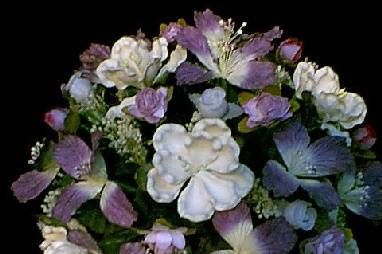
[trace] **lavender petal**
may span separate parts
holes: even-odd
[[[108,182],[105,187],[102,193],[100,205],[102,211],[110,223],[116,224],[120,226],[128,228],[137,220],[137,212],[134,210],[132,205],[125,195],[122,190],[117,184],[112,182]]]
[[[84,231],[78,230],[71,230],[70,232],[69,230],[67,237],[69,242],[71,242],[88,250],[94,252],[99,253],[101,252],[96,241],[94,239],[90,234]]]
[[[121,246],[119,253],[120,254],[145,254],[146,252],[146,250],[143,244],[139,242],[136,242],[132,243],[127,243]]]
[[[184,62],[178,67],[176,71],[176,75],[177,85],[192,84],[201,83],[206,81],[212,78],[212,73],[196,65],[186,62]]]

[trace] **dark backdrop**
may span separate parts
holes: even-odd
[[[208,7],[225,18],[231,17],[238,22],[248,21],[247,31],[263,31],[279,24],[285,31],[285,36],[296,36],[305,42],[305,55],[322,66],[330,64],[340,76],[342,86],[363,96],[368,104],[369,109],[367,121],[376,127],[378,133],[382,135],[380,98],[381,74],[381,44],[379,40],[381,18],[376,4],[372,6],[366,2],[336,6],[332,3],[305,1],[305,3],[281,3],[259,4],[259,1],[246,1],[214,2],[178,1],[174,3],[157,0],[155,4],[147,1],[131,0],[121,4],[106,2],[101,4],[93,3],[82,5],[66,3],[65,5],[33,4],[21,4],[10,9],[2,9],[10,15],[2,17],[2,42],[7,44],[2,47],[3,65],[1,72],[2,111],[1,125],[6,128],[2,133],[6,141],[2,146],[1,209],[4,214],[2,222],[2,246],[11,247],[11,253],[39,253],[40,234],[35,224],[34,214],[39,212],[38,202],[31,202],[25,205],[19,205],[11,195],[8,187],[13,180],[26,169],[30,146],[38,139],[51,133],[42,121],[43,113],[53,107],[63,105],[59,85],[68,80],[73,70],[79,66],[78,56],[92,41],[111,45],[116,40],[124,35],[134,34],[139,27],[150,37],[158,34],[160,22],[169,22],[181,17],[192,23],[193,10],[203,10]],[[351,225],[362,253],[378,253],[381,231],[370,222],[355,216],[351,216]],[[381,159],[381,140],[376,147]]]

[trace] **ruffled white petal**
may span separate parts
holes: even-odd
[[[187,50],[183,49],[180,45],[177,45],[175,50],[171,52],[169,61],[161,68],[156,78],[155,79],[154,83],[160,79],[166,72],[174,73],[181,63],[185,62],[185,61],[187,57]]]
[[[106,118],[112,120],[118,117],[122,117],[124,114],[123,109],[130,106],[135,104],[136,95],[132,97],[128,97],[123,100],[119,105],[111,107],[106,114]]]
[[[214,209],[213,204],[210,199],[209,195],[204,186],[204,184],[201,178],[195,175],[190,181],[187,186],[182,192],[179,197],[178,201],[178,205],[177,207],[180,217],[185,218],[193,222],[199,222],[210,219],[214,213]]]
[[[190,173],[186,167],[187,166],[185,162],[178,158],[178,156],[170,153],[164,150],[161,150],[154,154],[153,160],[153,164],[157,171],[163,179],[165,181],[172,184],[178,184],[183,183],[186,179],[190,177]]]
[[[164,124],[159,127],[156,131],[153,138],[153,144],[156,151],[166,151],[172,154],[179,155],[186,155],[186,149],[185,145],[191,143],[191,139],[185,128],[181,125],[177,124]]]
[[[149,171],[147,178],[147,190],[151,197],[156,201],[160,203],[169,203],[173,201],[178,195],[183,184],[183,183],[176,185],[177,184],[172,184],[164,180],[163,178],[158,172],[155,168],[154,168]]]
[[[192,131],[192,135],[199,135],[199,133],[201,133],[206,136],[208,137],[212,137],[226,139],[226,138],[231,136],[231,131],[224,121],[220,119],[216,118],[209,118],[211,119],[205,118],[207,119],[203,119],[196,123]]]
[[[239,164],[239,159],[240,149],[238,145],[234,140],[234,139],[230,137],[228,138],[227,138],[225,143],[221,143],[221,139],[215,139],[214,142],[214,147],[216,155],[216,159],[213,161],[208,165],[208,169],[221,173],[227,173],[232,171],[238,168]]]

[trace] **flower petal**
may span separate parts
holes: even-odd
[[[164,124],[157,128],[155,133],[153,137],[153,145],[156,151],[166,151],[174,155],[182,155],[186,154],[185,144],[190,143],[190,139],[189,135],[186,130],[182,125],[176,124]]]
[[[328,136],[320,139],[311,144],[306,151],[306,155],[300,156],[300,159],[305,160],[307,162],[305,167],[297,170],[295,170],[295,174],[301,176],[308,176],[313,177],[329,175],[336,174],[344,171],[349,170],[355,169],[355,164],[354,159],[349,149],[347,148],[343,138],[339,137],[332,137]]]
[[[78,178],[82,175],[89,173],[90,169],[90,165],[92,154],[91,150],[83,140],[76,136],[69,135],[64,137],[55,147],[54,152],[54,157],[60,167],[68,174],[75,178]]]
[[[211,53],[211,51],[206,38],[200,30],[193,27],[188,26],[183,28],[179,31],[176,37],[177,42],[183,47],[188,49],[195,55],[196,55],[200,62],[204,64],[207,68],[215,73],[219,73],[219,71],[216,64],[213,60]]]
[[[176,185],[177,184],[172,184],[164,180],[162,176],[158,173],[157,169],[154,168],[149,171],[147,178],[147,190],[151,197],[156,201],[160,203],[169,203],[173,201],[178,195],[183,184],[183,183]]]
[[[168,62],[160,69],[160,71],[156,77],[154,81],[154,83],[161,79],[161,78],[166,72],[174,73],[181,64],[186,61],[187,55],[187,51],[181,47],[182,46],[177,45],[175,50],[171,52],[170,58]]]
[[[159,150],[154,154],[153,159],[153,164],[161,178],[165,181],[171,184],[175,184],[176,185],[181,184],[190,177],[190,172],[187,171],[185,167],[185,162],[178,158],[178,156],[167,152],[168,151]]]
[[[105,187],[102,193],[100,204],[101,209],[103,213],[110,223],[116,224],[122,227],[126,227],[127,228],[131,226],[137,219],[137,214],[132,205],[125,195],[120,187],[115,183],[111,182],[107,182]]]
[[[244,202],[242,202],[233,209],[226,211],[220,212],[216,212],[212,218],[212,222],[216,230],[220,235],[224,239],[235,249],[239,248],[246,239],[248,235],[252,232],[253,226],[249,208]]]
[[[362,97],[359,95],[355,93],[345,93],[343,97],[341,98],[344,105],[344,109],[342,113],[343,116],[341,120],[340,119],[340,124],[346,129],[350,129],[354,127],[356,125],[363,123],[367,113],[367,107]]]
[[[263,88],[274,83],[276,79],[275,74],[275,65],[270,62],[251,61],[244,64],[240,64],[236,65],[228,76],[227,80],[234,85],[238,86],[245,89],[258,89]]]
[[[220,141],[219,139],[215,139],[214,144],[214,149],[217,157],[215,158],[213,162],[208,165],[208,169],[221,173],[228,173],[238,168],[239,164],[239,159],[240,149],[239,145],[235,142],[233,138],[229,137],[231,138],[227,138],[227,140],[225,144]]]
[[[344,243],[345,237],[344,233],[340,230],[335,228],[331,229],[329,229],[324,231],[319,235],[315,237],[306,243],[304,248],[305,250],[304,254],[305,253],[322,254],[338,254],[343,253]]]
[[[216,118],[212,118],[210,119],[203,119],[197,122],[194,127],[192,131],[192,134],[196,134],[203,133],[201,134],[210,138],[220,138],[225,139],[231,136],[231,130],[223,120]]]
[[[211,72],[206,70],[201,67],[198,66],[187,62],[183,62],[176,70],[176,75],[177,85],[191,84],[202,83],[212,78],[213,76]]]
[[[130,107],[134,106],[136,101],[136,96],[132,96],[134,97],[128,97],[123,100],[120,104],[121,105],[114,106],[109,109],[106,114],[106,118],[113,120],[116,118],[120,118],[125,114],[123,111],[124,108],[128,107],[130,112]],[[142,117],[142,115],[137,116],[140,117]]]
[[[341,200],[339,196],[336,192],[332,185],[328,183],[320,182],[316,180],[300,180],[301,184],[301,187],[306,190],[309,194],[311,198],[312,198],[316,201],[317,205],[326,209],[330,211],[339,206],[341,202]]]
[[[382,166],[380,162],[376,161],[374,161],[367,165],[367,167],[363,175],[363,178],[365,185],[378,187],[382,187]]]
[[[240,201],[251,189],[253,185],[254,179],[254,175],[252,171],[244,165],[241,165],[241,167],[231,173],[223,174],[213,172],[203,171],[199,172],[196,177],[200,178],[204,185],[204,188],[213,204],[215,210],[219,211],[223,211],[235,207]]]
[[[271,160],[268,161],[263,169],[263,181],[262,179],[263,184],[267,189],[272,190],[275,197],[279,197],[282,196],[286,197],[290,195],[295,192],[300,185],[298,179],[288,172],[286,170],[283,166],[276,161]]]
[[[78,246],[85,248],[90,251],[97,253],[101,253],[101,251],[99,248],[97,243],[90,234],[84,231],[78,230],[72,230],[68,232],[68,237],[67,235],[68,241],[69,241],[77,245]]]
[[[172,245],[176,247],[178,249],[182,250],[184,249],[186,244],[184,234],[178,230],[173,230],[171,231],[170,231],[172,238]]]
[[[145,245],[144,247],[143,243],[137,242],[133,242],[135,243],[127,243],[121,246],[119,253],[120,254],[145,254],[146,252]]]
[[[67,223],[70,219],[73,213],[85,202],[89,200],[94,198],[101,190],[103,186],[103,183],[93,182],[88,181],[84,182],[80,182],[72,185],[63,190],[63,191],[59,197],[55,206],[52,211],[52,215],[64,223]]]
[[[243,243],[240,250],[244,253],[275,254],[286,254],[290,252],[294,246],[297,240],[297,235],[293,232],[293,228],[282,218],[278,218],[267,221],[256,227]]]
[[[275,133],[274,132],[273,139],[285,163],[288,168],[288,170],[294,174],[294,169],[304,168],[300,165],[301,163],[301,156],[308,146],[310,142],[310,138],[307,130],[304,126],[297,122],[294,122],[288,126],[286,130],[281,132]]]
[[[19,176],[19,177],[16,181],[12,183],[11,189],[18,200],[18,201],[23,203],[35,198],[45,189],[46,189],[51,182],[55,177],[58,172],[58,169],[51,170],[43,171],[42,172],[35,170],[26,173]]]
[[[311,207],[311,204],[302,200],[296,200],[289,204],[288,204],[284,210],[284,216],[287,222],[293,226],[298,229],[301,229],[307,231],[312,229],[316,221],[317,215],[315,208]]]
[[[209,254],[232,254],[236,253],[232,250],[217,250],[219,251],[214,251]]]
[[[195,175],[190,181],[184,190],[183,190],[178,199],[178,206],[177,206],[180,217],[187,219],[193,222],[199,222],[210,219],[214,213],[214,209],[212,201],[210,199],[209,195],[204,186],[203,182],[201,178]]]

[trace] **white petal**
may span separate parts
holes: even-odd
[[[345,129],[349,129],[355,126],[356,125],[363,123],[364,120],[367,112],[367,107],[362,97],[355,93],[346,93],[342,98],[342,99],[344,106],[343,116],[340,122],[340,123]]]
[[[168,72],[172,73],[176,71],[177,67],[186,60],[187,56],[187,50],[183,49],[180,45],[177,45],[175,50],[171,53],[169,61],[161,68],[159,73],[155,79],[154,83],[159,80],[162,76],[164,74],[167,72]]]
[[[210,163],[214,161],[218,158],[217,149],[214,148],[215,144],[218,140],[213,138],[202,136],[193,136],[192,141],[187,147],[187,157],[185,157],[190,165],[191,169],[198,170],[207,168]]]
[[[226,143],[222,143],[220,139],[216,139],[214,144],[215,152],[217,156],[215,160],[211,163],[208,165],[208,169],[218,172],[223,173],[227,173],[232,171],[238,168],[239,164],[239,157],[240,149],[238,145],[234,140],[232,137],[227,138]]]
[[[224,211],[232,208],[236,206],[244,196],[248,194],[251,189],[253,185],[254,177],[253,173],[250,169],[243,165],[235,171],[227,174],[221,174],[213,172],[205,171],[200,172],[198,175],[202,180],[204,184],[205,189],[208,193],[214,205],[215,210],[220,211]]]
[[[296,96],[301,99],[301,95],[303,91],[311,91],[315,84],[315,81],[313,77],[314,77],[315,69],[313,64],[309,62],[299,62],[294,72],[293,77],[293,81],[294,87],[296,91]]]
[[[156,151],[166,151],[172,154],[177,155],[185,155],[187,151],[186,150],[185,145],[191,143],[191,139],[185,128],[181,125],[177,124],[165,124],[158,127],[156,131],[153,138],[153,144]]]
[[[154,40],[153,45],[152,53],[152,57],[155,59],[160,59],[160,62],[163,62],[168,56],[168,48],[167,50],[168,43],[166,39],[162,37],[161,38]]]
[[[340,90],[339,78],[337,74],[335,73],[331,67],[326,66],[316,71],[314,75],[314,77],[316,84],[312,89],[313,94],[318,94],[322,92],[329,93],[338,93]]]
[[[201,179],[195,175],[190,181],[187,186],[182,192],[179,197],[178,202],[178,206],[177,206],[180,217],[185,218],[193,222],[199,222],[210,219],[213,215],[214,211],[213,205]]]
[[[163,179],[161,175],[159,175],[157,170],[153,167],[149,172],[147,176],[147,190],[151,197],[156,201],[160,203],[169,203],[173,201],[178,195],[183,184],[183,183],[177,185],[168,183],[168,182]]]
[[[110,108],[106,114],[106,118],[113,120],[114,118],[121,117],[124,115],[124,112],[122,111],[124,108],[135,104],[136,96],[132,96],[134,97],[128,97],[123,100],[120,105],[114,106]]]
[[[186,179],[190,177],[190,173],[186,170],[186,163],[180,159],[177,155],[172,154],[164,150],[160,150],[154,154],[153,160],[153,164],[157,171],[160,175],[164,181],[173,184],[179,184],[183,183]]]
[[[224,121],[220,119],[216,118],[209,118],[211,119],[205,118],[207,119],[203,119],[196,123],[192,131],[192,135],[201,133],[209,137],[214,137],[226,139],[226,138],[231,136],[231,131]]]

